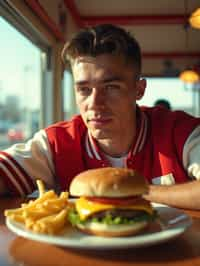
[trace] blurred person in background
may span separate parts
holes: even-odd
[[[173,109],[171,107],[171,106],[170,102],[168,100],[164,99],[159,99],[154,102],[154,106],[161,106],[168,109],[169,110]]]

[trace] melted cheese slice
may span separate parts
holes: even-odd
[[[81,198],[77,199],[75,205],[76,205],[76,209],[79,215],[81,220],[85,220],[86,219],[93,214],[102,211],[117,208],[116,205],[106,204],[95,202],[90,201],[83,197],[79,197]],[[141,199],[141,203],[139,200],[136,204],[132,205],[117,205],[119,209],[129,209],[145,211],[151,215],[153,213],[153,209],[151,205],[148,201]]]

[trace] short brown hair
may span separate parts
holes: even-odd
[[[73,62],[77,57],[81,55],[92,56],[94,57],[99,55],[109,53],[107,54],[121,55],[125,58],[126,62],[133,65],[136,69],[138,77],[141,72],[141,52],[140,47],[137,41],[130,33],[119,27],[115,26],[111,24],[102,24],[93,27],[89,27],[84,29],[79,32],[68,42],[65,45],[62,52],[62,59],[65,64],[69,62],[71,66]]]

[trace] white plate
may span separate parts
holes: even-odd
[[[26,229],[23,225],[12,220],[8,218],[6,219],[6,223],[9,229],[18,235],[28,239],[39,241],[66,247],[86,249],[117,249],[142,247],[156,244],[164,242],[177,237],[185,231],[192,223],[191,218],[180,210],[178,209],[169,207],[169,206],[157,204],[153,204],[154,208],[156,208],[163,222],[163,227],[157,226],[147,231],[142,234],[130,237],[117,237],[112,238],[100,237],[84,234],[80,232],[74,228],[67,229],[66,232],[61,235],[57,236],[53,236],[42,234],[38,234]]]

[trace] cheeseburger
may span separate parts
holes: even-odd
[[[155,212],[149,202],[141,197],[143,194],[148,192],[148,185],[143,176],[134,170],[122,168],[105,167],[107,168],[92,169],[81,173],[74,178],[70,186],[70,194],[73,196],[78,197],[75,201],[75,207],[69,213],[69,219],[73,225],[82,231],[91,234],[111,237],[132,235],[137,233],[144,229],[155,216]]]

